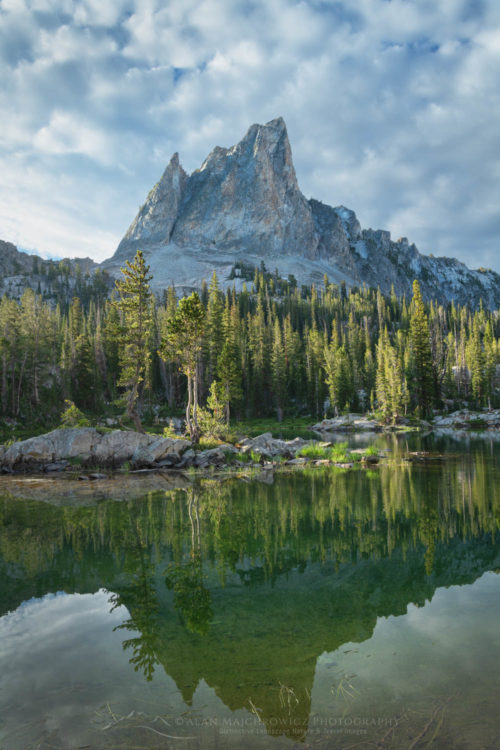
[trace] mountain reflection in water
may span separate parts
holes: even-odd
[[[174,680],[186,704],[191,704],[196,687],[204,680],[230,710],[249,709],[270,735],[284,735],[303,741],[310,727],[311,695],[319,656],[349,643],[361,643],[371,638],[378,618],[405,614],[410,604],[420,607],[441,587],[472,583],[485,572],[498,567],[497,531],[500,506],[497,460],[486,448],[423,466],[406,463],[344,473],[322,468],[276,477],[273,483],[207,479],[195,482],[186,490],[157,493],[125,502],[106,501],[91,507],[56,507],[46,502],[5,497],[0,499],[0,614],[17,609],[24,601],[56,591],[84,594],[106,589],[110,610],[129,613],[116,627],[129,663],[150,682],[161,668]],[[356,694],[348,675],[337,680],[337,696]]]

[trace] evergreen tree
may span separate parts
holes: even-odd
[[[476,314],[473,320],[472,328],[467,347],[467,357],[470,376],[472,396],[478,406],[481,404],[485,395],[486,385],[485,359],[481,341],[479,316]]]
[[[405,405],[406,385],[402,373],[401,363],[395,348],[390,342],[387,327],[385,327],[377,343],[377,362],[376,385],[377,404],[386,421],[396,425],[398,417],[402,415]]]
[[[105,388],[105,393],[108,400],[114,398],[116,394],[117,384],[119,373],[119,366],[122,331],[119,312],[116,304],[116,300],[113,297],[112,300],[106,302],[103,313],[103,323],[102,338],[103,354],[105,362],[106,379]]]
[[[278,319],[276,318],[274,323],[272,348],[271,353],[271,373],[273,390],[278,422],[283,421],[283,416],[286,391],[286,364],[281,327]]]
[[[241,369],[238,356],[239,352],[234,342],[229,338],[224,344],[217,365],[217,373],[220,384],[220,397],[223,403],[226,423],[229,428],[231,406],[235,406],[240,400],[242,396],[241,379]]]
[[[248,316],[248,339],[251,361],[251,372],[252,404],[254,409],[257,414],[261,414],[266,413],[268,406],[269,343],[269,331],[264,310],[264,303],[261,295],[257,302],[257,308],[255,314]]]
[[[323,333],[319,332],[315,323],[312,328],[305,331],[304,335],[305,339],[305,365],[307,385],[307,401],[311,408],[314,415],[318,417],[322,415],[327,394],[323,372],[325,361],[325,341],[326,337]]]
[[[288,314],[284,320],[283,325],[283,346],[285,359],[286,377],[286,385],[287,401],[296,405],[302,403],[306,395],[303,356],[303,348],[299,333],[293,327],[290,314]]]
[[[485,372],[485,395],[489,409],[491,408],[495,385],[496,367],[496,353],[495,340],[493,332],[493,328],[491,320],[488,320],[485,329],[483,342],[484,346]]]
[[[428,320],[418,281],[413,281],[413,297],[411,306],[410,325],[410,344],[412,356],[412,380],[414,397],[416,405],[422,415],[429,415],[435,398],[435,381],[433,367]]]
[[[352,381],[352,373],[349,358],[344,344],[340,342],[340,338],[338,335],[337,322],[333,321],[332,338],[329,345],[324,347],[324,366],[331,407],[337,412],[344,409],[350,405],[353,396]]]
[[[146,264],[142,252],[138,250],[133,262],[126,261],[125,267],[121,269],[124,279],[116,281],[116,287],[119,297],[115,304],[120,314],[121,324],[120,373],[118,385],[125,389],[124,397],[125,409],[124,416],[132,419],[137,431],[143,432],[138,406],[142,388],[151,359],[150,344],[150,332],[152,321],[152,296],[149,285],[152,278],[149,274],[149,268]]]
[[[214,379],[217,367],[217,361],[222,350],[223,342],[223,299],[218,286],[218,281],[216,272],[214,271],[209,285],[205,333],[206,333],[206,345],[207,379],[209,383]]]
[[[178,357],[181,370],[187,379],[188,400],[186,410],[186,422],[191,439],[195,442],[199,442],[200,434],[200,429],[197,416],[199,395],[199,369],[203,343],[203,339],[206,315],[205,310],[197,293],[193,292],[189,297],[185,297],[180,300],[174,317],[167,322],[167,329],[159,354],[166,362]]]

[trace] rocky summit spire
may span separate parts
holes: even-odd
[[[456,260],[423,256],[406,240],[392,241],[389,232],[361,228],[354,212],[343,206],[334,208],[313,199],[306,200],[298,185],[284,118],[278,117],[263,125],[253,124],[240,142],[229,148],[215,147],[200,167],[188,177],[180,165],[178,154],[174,154],[158,184],[152,189],[113,257],[102,265],[117,276],[125,261],[134,257],[137,249],[143,249],[154,277],[153,284],[158,291],[173,283],[178,288],[199,288],[203,279],[209,279],[215,269],[222,285],[234,284],[234,264],[259,266],[263,260],[270,270],[278,269],[281,276],[293,274],[300,283],[322,282],[326,273],[332,282],[344,281],[349,285],[367,284],[389,294],[392,284],[396,292],[410,296],[413,279],[418,278],[424,296],[445,302],[451,300],[476,306],[481,296],[486,307],[500,306],[500,277],[492,271],[471,271]]]
[[[200,168],[191,175],[188,182],[181,212],[172,235],[172,241],[179,246],[228,252],[257,254],[263,258],[292,252],[308,247],[314,230],[310,208],[298,187],[286,127],[282,117],[263,125],[252,125],[242,140],[230,149],[215,147]]]
[[[165,245],[169,243],[172,231],[177,218],[188,176],[180,164],[179,159],[179,153],[174,153],[161,178],[149,193],[145,202],[119,245],[114,257],[121,262],[133,258],[137,249],[155,248],[160,245]]]

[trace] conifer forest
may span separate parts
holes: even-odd
[[[492,407],[500,405],[500,312],[450,305],[446,307],[422,300],[418,283],[414,282],[412,299],[383,296],[378,290],[331,284],[326,276],[319,286],[299,287],[292,276],[285,280],[262,265],[239,288],[222,291],[215,272],[201,290],[183,298],[170,286],[159,301],[149,290],[150,275],[141,252],[123,270],[123,278],[109,297],[98,288],[96,293],[53,302],[28,289],[19,301],[5,297],[0,302],[1,417],[46,427],[58,424],[66,399],[88,416],[121,412],[140,428],[140,420],[159,413],[165,416],[196,412],[196,408],[220,409],[225,419],[294,415],[317,417],[347,411],[375,412],[388,423],[396,423],[402,416],[414,414],[423,418],[435,410],[461,406]]]

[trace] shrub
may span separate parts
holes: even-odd
[[[198,451],[206,450],[210,450],[216,448],[220,445],[220,441],[205,435],[202,435],[200,438],[198,443],[194,446],[195,450],[200,450]]]
[[[297,452],[297,457],[304,457],[312,459],[330,459],[331,455],[331,449],[317,444],[310,444],[305,446]]]
[[[313,443],[305,446],[297,452],[297,456],[309,458],[313,460],[319,460],[324,459],[333,461],[335,463],[345,463],[353,459],[347,450],[347,442],[336,444],[330,447],[321,446],[321,445]]]
[[[333,462],[338,463],[345,463],[351,460],[351,457],[347,450],[347,441],[342,443],[338,443],[333,446],[332,445],[330,457]]]
[[[174,438],[178,438],[180,437],[173,426],[170,424],[163,428],[163,437]]]
[[[92,426],[90,422],[85,416],[83,412],[71,401],[66,399],[64,403],[66,408],[61,415],[61,428],[80,427],[87,427]]]

